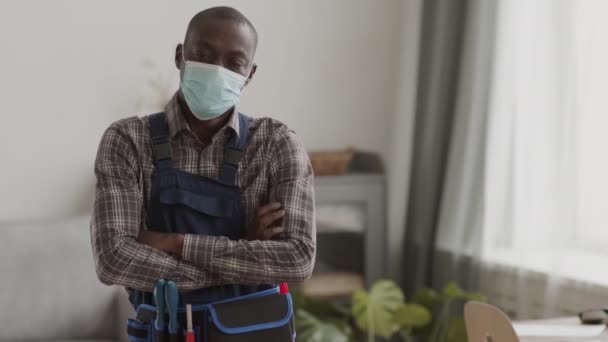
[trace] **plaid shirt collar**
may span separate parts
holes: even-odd
[[[185,118],[183,111],[178,99],[178,92],[176,92],[169,101],[165,108],[168,124],[170,137],[172,138],[179,133],[186,130],[191,130]],[[239,134],[239,121],[238,112],[235,106],[229,115],[231,115],[226,125],[219,130],[218,133],[223,132],[227,128],[232,129],[238,138]]]

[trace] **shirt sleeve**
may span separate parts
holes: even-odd
[[[282,218],[286,236],[280,240],[254,241],[241,240],[237,241],[222,237],[216,237],[187,234],[184,240],[183,259],[217,275],[222,283],[237,284],[251,284],[278,283],[282,281],[301,281],[311,276],[314,262],[316,243],[316,232],[314,208],[313,172],[308,155],[303,145],[296,137],[294,133],[286,129],[274,135],[269,151],[267,164],[270,169],[270,183],[277,200],[282,203],[286,215]]]
[[[97,179],[95,201],[91,224],[91,240],[97,275],[101,282],[110,285],[120,285],[149,292],[158,278],[174,279],[180,288],[186,290],[207,287],[219,281],[199,267],[143,244],[139,243],[136,239],[144,224],[143,188],[141,184],[141,173],[134,144],[121,130],[120,126],[115,123],[106,130],[100,143],[95,164],[95,173]]]

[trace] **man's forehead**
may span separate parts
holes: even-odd
[[[225,46],[233,49],[238,48],[249,51],[255,51],[256,39],[255,34],[248,25],[229,19],[213,18],[206,18],[189,27],[186,37],[186,45],[190,48],[198,48],[210,45],[215,46]]]

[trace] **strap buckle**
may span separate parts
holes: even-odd
[[[165,143],[158,144],[154,144],[152,147],[154,157],[156,161],[166,160],[167,159],[171,159],[171,146],[169,142],[165,142]]]
[[[237,167],[244,154],[244,152],[243,151],[231,148],[225,148],[224,153],[224,163],[226,163]]]

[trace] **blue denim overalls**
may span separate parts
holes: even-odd
[[[156,231],[221,236],[225,236],[234,240],[243,238],[246,227],[246,219],[244,209],[241,205],[240,193],[236,180],[239,162],[243,156],[247,141],[249,118],[239,112],[239,137],[233,131],[224,148],[224,158],[218,180],[188,173],[173,167],[172,163],[169,136],[164,113],[158,113],[149,116],[153,155],[156,167],[153,173],[151,193],[148,209],[148,227]],[[189,293],[181,294],[180,299],[181,304],[206,304],[267,290],[272,291],[273,285],[234,285],[223,285],[200,289]],[[129,299],[136,309],[143,304],[154,305],[152,293],[131,289]]]

